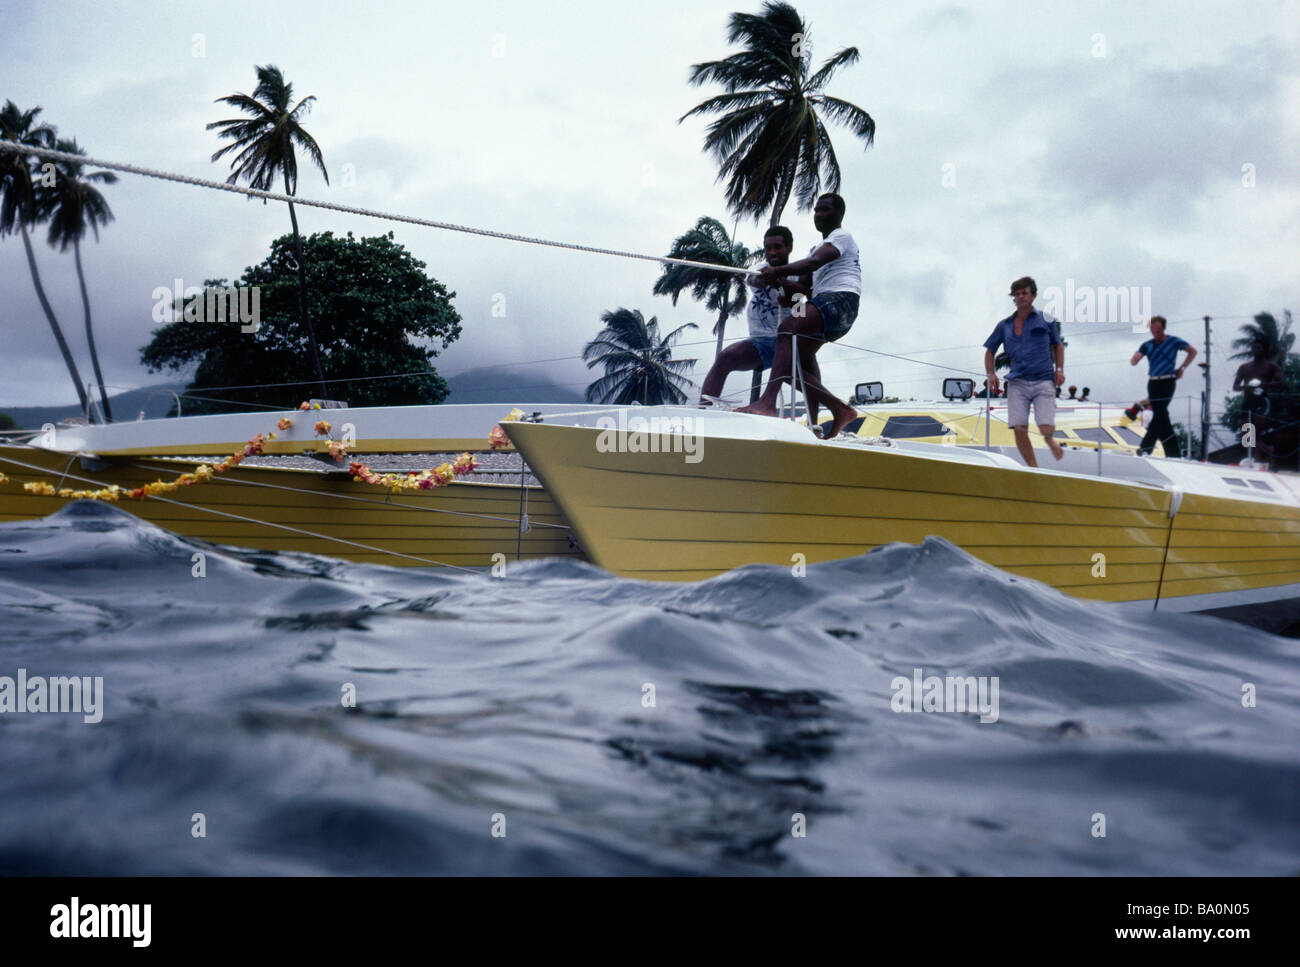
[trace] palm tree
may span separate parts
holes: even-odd
[[[742,44],[744,49],[724,59],[692,65],[689,82],[697,86],[713,80],[726,87],[726,93],[707,99],[679,118],[679,123],[694,114],[722,113],[709,127],[704,146],[720,163],[719,179],[728,178],[727,202],[736,215],[758,219],[771,210],[769,225],[777,225],[793,190],[801,209],[811,209],[825,182],[826,190],[839,191],[841,175],[834,149],[822,119],[844,124],[870,148],[877,125],[866,111],[849,102],[823,93],[823,88],[839,68],[858,62],[860,53],[854,46],[842,49],[810,75],[809,27],[791,4],[768,1],[760,14],[733,13],[729,21],[728,43]]]
[[[32,180],[31,156],[20,151],[0,150],[0,236],[13,233],[16,229],[21,235],[37,295],[76,389],[82,410],[89,413],[86,389],[40,279],[27,227],[38,222],[36,190]],[[55,128],[35,122],[42,109],[38,107],[23,112],[10,99],[0,111],[0,138],[22,145],[49,149],[56,141]]]
[[[1233,340],[1230,346],[1238,351],[1230,355],[1230,359],[1248,359],[1252,357],[1251,347],[1255,341],[1263,341],[1265,348],[1265,358],[1283,366],[1290,353],[1296,337],[1294,333],[1290,332],[1292,319],[1290,310],[1284,310],[1284,322],[1280,327],[1275,317],[1271,313],[1263,312],[1255,315],[1252,323],[1243,324],[1240,329],[1243,335]]]
[[[49,221],[48,243],[65,253],[70,244],[73,248],[83,305],[86,336],[106,421],[112,422],[111,410],[97,354],[93,333],[90,304],[80,254],[80,242],[89,228],[98,242],[98,227],[112,221],[113,215],[106,201],[94,184],[115,184],[118,178],[110,172],[98,171],[83,175],[83,163],[65,161],[56,163],[54,186],[40,188],[37,192],[38,218]],[[56,141],[56,149],[64,153],[85,156],[76,139]]]
[[[706,308],[719,314],[714,329],[717,339],[717,355],[722,352],[726,322],[730,317],[744,309],[747,301],[747,288],[742,275],[725,272],[715,272],[691,266],[667,264],[652,289],[655,295],[670,295],[674,306],[682,292],[689,288],[694,299],[704,302]],[[750,265],[756,254],[730,238],[721,222],[704,215],[693,228],[675,240],[667,257],[740,268]]]
[[[302,149],[323,174],[328,185],[328,176],[318,144],[300,123],[316,98],[310,95],[291,107],[293,89],[276,66],[256,67],[258,83],[252,96],[240,93],[217,99],[251,116],[218,121],[206,125],[207,130],[220,129],[219,137],[229,139],[233,142],[211,155],[213,163],[229,152],[239,150],[231,162],[232,173],[226,181],[232,185],[244,177],[254,189],[270,191],[277,176],[282,177],[285,195],[295,195],[298,175],[295,146]],[[306,310],[304,256],[294,204],[288,204],[293,230],[298,279],[299,320],[306,334],[321,387],[322,397],[326,394],[324,374],[314,331]]]
[[[681,373],[691,370],[696,360],[673,360],[671,347],[684,330],[697,327],[690,322],[661,338],[656,317],[647,322],[640,311],[621,308],[602,314],[603,330],[584,348],[583,357],[589,368],[603,363],[606,374],[588,386],[586,392],[586,401],[625,405],[637,402],[649,405],[686,403],[688,397],[685,389],[692,384]]]

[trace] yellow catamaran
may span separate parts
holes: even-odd
[[[631,409],[616,419],[607,414],[506,424],[504,428],[570,524],[593,562],[620,575],[655,580],[696,580],[750,563],[795,565],[849,557],[895,541],[917,543],[932,535],[947,539],[985,562],[1083,598],[1180,610],[1199,610],[1285,601],[1300,595],[1300,486],[1292,475],[1133,455],[1080,440],[1052,468],[1030,469],[1014,458],[1014,447],[985,448],[850,434],[823,443],[797,422],[675,406]]]
[[[490,567],[507,561],[557,556],[582,556],[556,506],[517,461],[506,482],[477,482],[472,476],[435,489],[390,491],[356,483],[344,462],[308,461],[314,468],[277,466],[275,461],[248,460],[202,482],[138,500],[123,496],[115,505],[177,534],[210,542],[264,550],[309,552],[363,562],[416,566]],[[53,513],[69,503],[66,498],[25,488],[30,483],[47,491],[119,488],[127,492],[195,470],[201,461],[237,451],[281,420],[294,423],[258,448],[268,456],[324,455],[314,422],[327,415],[335,434],[346,436],[351,460],[359,454],[411,454],[410,468],[422,467],[414,455],[487,450],[489,435],[506,408],[487,405],[346,408],[190,417],[123,423],[47,428],[24,443],[0,445],[0,521],[30,520]],[[566,404],[525,405],[525,413],[547,415],[574,409]]]

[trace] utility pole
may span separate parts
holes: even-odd
[[[1203,364],[1205,372],[1205,382],[1204,399],[1202,409],[1202,442],[1200,459],[1204,462],[1208,459],[1208,440],[1211,410],[1211,355],[1210,328],[1211,316],[1207,315],[1203,317],[1205,328],[1205,360]]]

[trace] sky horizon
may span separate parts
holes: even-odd
[[[880,379],[891,396],[936,398],[943,376],[982,371],[982,341],[1011,308],[1008,282],[1027,273],[1046,291],[1091,293],[1101,311],[1123,288],[1205,354],[1203,315],[1213,316],[1214,405],[1231,390],[1230,342],[1255,313],[1296,308],[1300,223],[1298,4],[1288,0],[1241,5],[1084,3],[1029,13],[1012,4],[937,3],[867,12],[848,1],[794,4],[809,23],[814,65],[852,44],[862,59],[837,73],[827,91],[869,111],[877,123],[876,145],[865,151],[846,128],[829,125],[843,173],[847,227],[862,248],[863,306],[852,332],[820,355],[826,383],[844,397],[857,382]],[[706,213],[733,227],[713,159],[701,150],[707,119],[676,120],[719,88],[687,84],[690,64],[727,57],[726,18],[759,2],[627,6],[615,17],[597,3],[575,3],[564,18],[521,3],[447,5],[145,4],[109,9],[73,2],[58,19],[30,6],[11,11],[0,49],[0,98],[31,108],[94,156],[222,182],[229,167],[208,159],[223,143],[203,126],[233,113],[214,99],[255,87],[254,65],[277,64],[300,96],[318,98],[303,124],[322,147],[331,183],[300,158],[299,196],[556,240],[658,255]],[[523,367],[579,392],[598,375],[579,361],[604,312],[622,306],[656,316],[665,331],[693,321],[678,356],[698,359],[697,384],[711,360],[713,315],[685,295],[676,304],[651,294],[655,265],[486,239],[300,207],[302,233],[394,234],[456,297],[464,334],[432,363],[445,377],[482,367]],[[176,373],[149,374],[137,360],[153,329],[154,288],[238,276],[290,228],[286,207],[125,174],[104,190],[116,219],[81,247],[106,383],[117,389],[172,382]],[[19,237],[0,238],[0,328],[7,341],[0,408],[73,402],[76,397],[36,297]],[[1067,385],[1091,386],[1093,398],[1126,403],[1145,395],[1145,367],[1127,364],[1141,340],[1130,319],[1083,318],[1083,295],[1056,306],[1065,328]],[[40,227],[32,237],[42,278],[84,376],[91,376],[73,259],[48,247]],[[783,214],[800,256],[817,240],[811,217],[791,203]],[[739,222],[737,239],[758,248],[763,225]],[[744,314],[728,323],[728,341],[746,335]],[[1199,374],[1180,383],[1179,397],[1202,389]],[[725,391],[741,393],[749,377],[734,374]]]

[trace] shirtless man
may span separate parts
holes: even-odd
[[[1233,383],[1233,391],[1244,392],[1245,408],[1243,426],[1254,424],[1256,447],[1266,462],[1271,464],[1275,453],[1272,445],[1264,441],[1264,433],[1268,425],[1269,402],[1268,393],[1282,389],[1284,385],[1282,369],[1275,361],[1265,358],[1266,346],[1261,340],[1255,340],[1251,345],[1252,359],[1239,367]],[[1257,380],[1258,384],[1253,386],[1249,384]]]
[[[823,237],[823,242],[812,247],[809,257],[789,264],[782,269],[766,268],[760,273],[769,284],[773,284],[778,275],[812,272],[813,298],[795,308],[780,324],[770,380],[764,394],[752,404],[739,411],[776,417],[776,398],[782,384],[790,381],[793,368],[793,335],[799,335],[799,360],[803,373],[810,410],[819,405],[826,405],[832,413],[832,424],[827,439],[837,436],[858,414],[853,408],[827,391],[819,378],[815,378],[815,354],[827,342],[838,340],[850,330],[857,317],[861,290],[861,271],[858,247],[851,234],[842,228],[846,204],[838,194],[826,193],[819,197],[813,210],[814,224]]]

